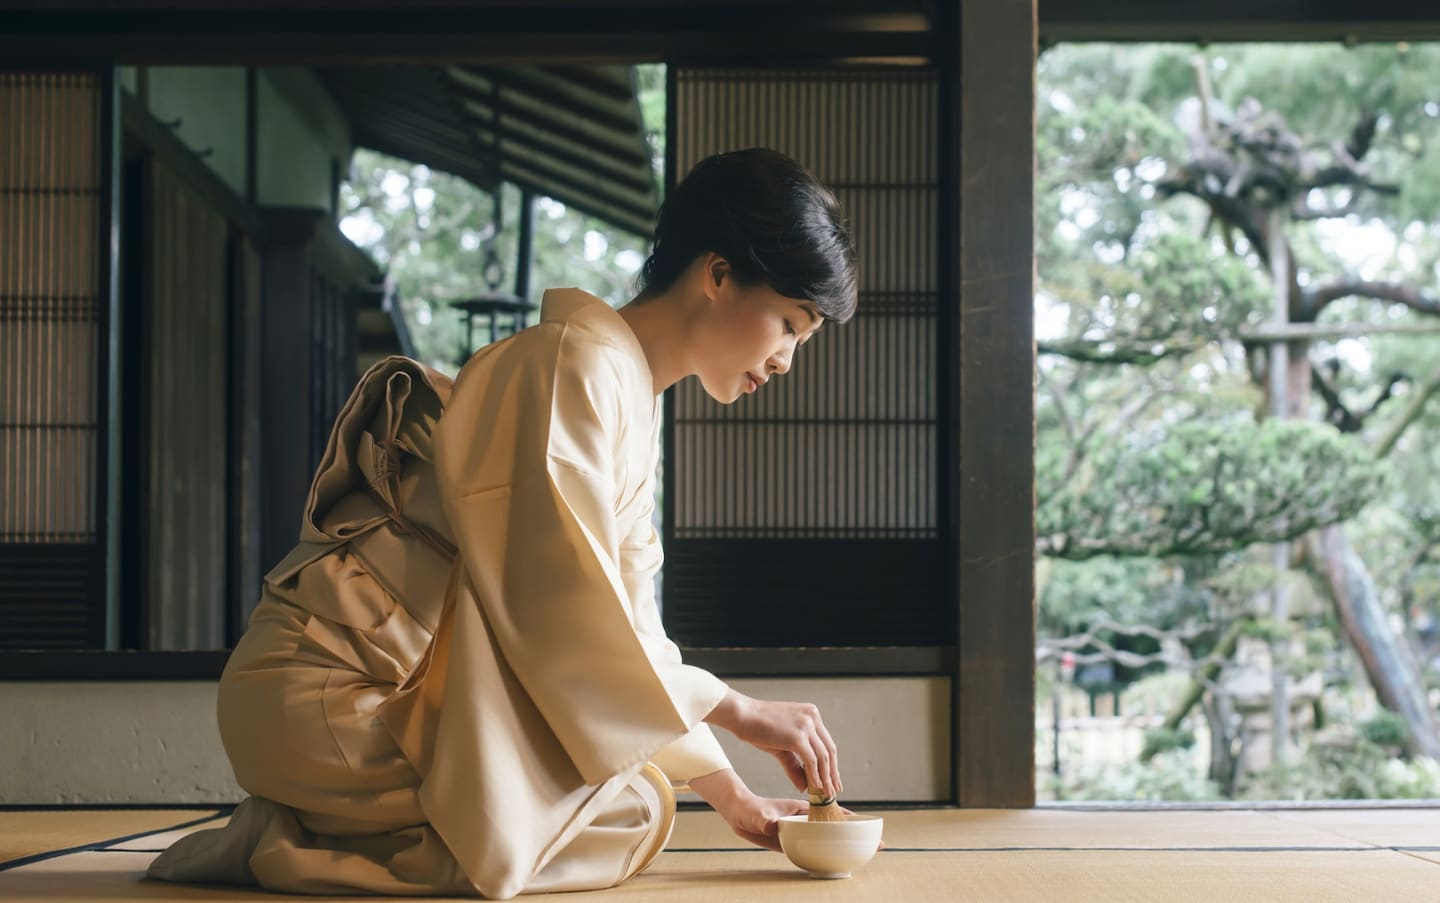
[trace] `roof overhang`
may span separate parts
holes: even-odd
[[[630,66],[526,66],[492,67],[450,65],[423,67],[330,67],[316,71],[351,124],[357,144],[455,174],[490,192],[505,181],[537,195],[548,196],[633,234],[651,237],[659,191]]]

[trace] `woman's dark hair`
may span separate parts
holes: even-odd
[[[790,157],[770,149],[756,148],[711,156],[698,163],[667,197],[658,213],[654,247],[638,278],[640,300],[665,292],[698,256],[712,251],[726,259],[740,284],[767,284],[782,296],[813,301],[826,319],[845,323],[856,308],[857,280],[854,244],[839,204],[833,193]]]

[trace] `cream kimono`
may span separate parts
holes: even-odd
[[[225,829],[192,835],[158,858],[150,874],[171,880],[253,882],[272,890],[302,893],[465,893],[503,899],[522,892],[608,886],[623,879],[634,842],[615,840],[645,827],[644,805],[625,792],[648,761],[677,783],[729,766],[703,719],[727,691],[720,679],[683,663],[660,622],[652,583],[663,557],[652,520],[660,412],[643,350],[623,319],[599,299],[574,289],[546,292],[540,324],[474,355],[454,383],[404,357],[387,359],[367,372],[338,419],[310,493],[298,547],[267,576],[264,595],[221,680],[218,709],[222,738],[240,784],[252,794]]]

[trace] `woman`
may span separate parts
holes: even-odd
[[[297,548],[267,576],[264,595],[221,680],[217,705],[222,738],[240,784],[251,794],[224,829],[192,834],[158,857],[149,874],[167,880],[254,883],[279,892],[483,895],[489,897],[613,886],[645,868],[667,841],[675,807],[671,785],[688,784],[746,840],[776,850],[776,819],[805,811],[806,802],[758,797],[735,775],[709,728],[713,724],[776,756],[796,786],[834,795],[842,788],[836,746],[813,705],[748,699],[705,671],[685,665],[661,626],[652,585],[662,557],[652,520],[662,392],[684,377],[697,376],[710,396],[727,405],[790,369],[795,352],[828,320],[847,321],[857,300],[853,246],[832,193],[781,153],[757,149],[712,157],[699,164],[665,201],[637,299],[619,311],[575,288],[546,292],[538,325],[476,353],[452,383],[404,357],[385,360],[365,374],[337,421],[310,493]]]

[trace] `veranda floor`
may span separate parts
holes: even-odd
[[[824,901],[830,903],[889,901],[1040,901],[1060,903],[1191,903],[1198,900],[1225,903],[1440,903],[1440,809],[1357,809],[1178,811],[970,810],[934,809],[885,812],[887,849],[849,880],[813,881],[775,853],[747,850],[712,812],[681,812],[669,848],[646,873],[619,888],[560,899],[630,903],[634,901]],[[0,812],[0,901],[228,901],[297,900],[240,888],[178,886],[143,880],[143,871],[158,851],[184,832],[218,825],[228,815],[222,810],[119,810],[50,809]]]

